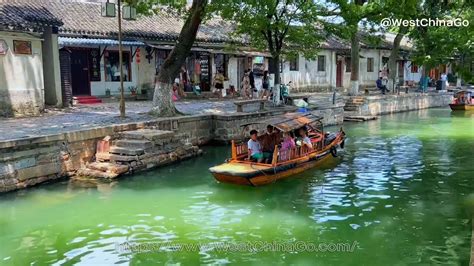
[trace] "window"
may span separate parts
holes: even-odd
[[[105,67],[106,81],[120,81],[120,74],[119,55],[119,51],[106,51],[104,57]],[[131,70],[130,53],[124,51],[122,52],[123,66],[123,81],[131,81]]]
[[[374,58],[367,58],[367,72],[374,72]]]
[[[351,58],[349,57],[345,57],[346,72],[351,72]]]
[[[411,66],[411,73],[418,73],[418,66],[416,64],[412,63]]]
[[[318,71],[323,72],[325,71],[325,57],[324,55],[320,55],[319,57],[318,55],[317,69]]]
[[[13,46],[15,54],[19,54],[30,55],[32,54],[32,48],[31,41],[15,40],[13,40]]]
[[[298,66],[299,62],[298,57],[297,55],[296,57],[289,60],[290,67],[290,71],[298,71]]]

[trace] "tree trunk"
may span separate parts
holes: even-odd
[[[389,78],[388,89],[394,91],[396,84],[398,68],[397,65],[397,60],[399,56],[399,52],[400,44],[401,41],[408,29],[407,27],[400,26],[399,30],[393,42],[393,47],[391,53],[389,57],[388,67],[389,73]]]
[[[193,0],[188,16],[182,28],[175,46],[166,59],[155,80],[155,86],[152,109],[150,113],[157,116],[171,116],[176,115],[177,111],[172,100],[172,85],[187,57],[196,38],[197,32],[204,16],[208,0]]]
[[[280,103],[280,59],[280,55],[278,54],[274,54],[273,56],[272,54],[273,62],[273,69],[275,69],[274,81],[273,96],[273,102],[277,105],[281,104]]]
[[[351,95],[357,95],[359,91],[359,57],[360,49],[359,36],[357,32],[357,31],[351,35],[351,89],[349,93]]]

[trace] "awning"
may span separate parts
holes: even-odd
[[[256,56],[271,57],[270,53],[254,51],[242,50],[228,50],[211,48],[203,47],[193,47],[192,46],[191,51],[198,52],[204,52],[216,54],[228,54],[246,56]],[[171,50],[174,46],[172,45],[162,44],[146,43],[146,45],[157,49]]]
[[[90,46],[94,45],[105,46],[118,46],[118,40],[112,39],[99,39],[83,38],[63,37],[59,37],[58,39],[58,43],[60,47],[69,46]],[[130,41],[124,40],[123,42],[122,40],[122,45],[127,46],[145,46],[145,43],[137,41]]]
[[[249,125],[255,124],[259,124],[270,125],[278,129],[283,132],[287,132],[304,127],[304,126],[318,122],[321,123],[322,117],[316,116],[310,113],[303,114],[299,113],[287,113],[278,117],[266,120],[262,120],[244,124],[241,125],[241,127],[245,127]]]

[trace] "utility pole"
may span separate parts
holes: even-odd
[[[118,43],[119,51],[120,79],[120,107],[119,105],[120,111],[120,116],[122,119],[125,118],[125,105],[124,94],[123,73],[123,65],[122,44],[122,28],[121,21],[122,17],[121,12],[121,0],[117,0],[118,8]]]

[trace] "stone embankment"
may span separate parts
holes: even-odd
[[[452,93],[444,92],[432,92],[430,93],[412,93],[396,95],[379,95],[346,97],[346,104],[344,108],[344,116],[348,116],[352,117],[357,116],[372,116],[388,114],[436,107],[442,107],[447,106],[452,100]]]
[[[117,139],[113,140],[108,137],[98,142],[97,147],[97,151],[94,162],[88,163],[83,167],[77,171],[75,178],[80,179],[94,177],[109,179],[113,179],[123,174],[129,174],[144,170],[150,169],[180,161],[196,156],[202,153],[198,146],[195,146],[190,143],[183,143],[180,139],[176,138],[174,132],[161,130],[149,129],[139,129],[141,130],[129,131],[119,133]]]
[[[149,168],[176,161],[186,153],[196,152],[196,147],[214,141],[225,143],[233,139],[241,139],[245,137],[240,125],[264,120],[297,109],[275,108],[268,111],[247,113],[219,114],[207,114],[157,119],[143,122],[132,122],[125,124],[115,124],[99,127],[41,136],[10,140],[0,141],[0,193],[23,188],[64,177],[73,177],[85,169],[101,172],[104,177],[112,177],[116,175]],[[348,105],[344,108],[344,102],[338,97],[334,97],[330,94],[309,98],[310,112],[322,117],[325,125],[334,125],[342,123],[345,115],[360,116],[370,116],[432,107],[445,106],[451,101],[452,95],[444,93],[419,94],[377,96],[368,96],[357,106],[351,110]],[[122,133],[128,131],[144,130],[143,129],[167,131],[163,136],[171,133],[174,139],[180,139],[181,149],[173,146],[178,142],[168,141],[169,149],[152,143],[152,149],[148,150],[146,141],[141,149],[133,143],[131,133]],[[97,153],[97,144],[107,136],[111,138],[110,149]],[[131,161],[130,157],[137,158],[139,158]],[[127,139],[129,143],[121,141]],[[108,156],[105,160],[102,156]]]

